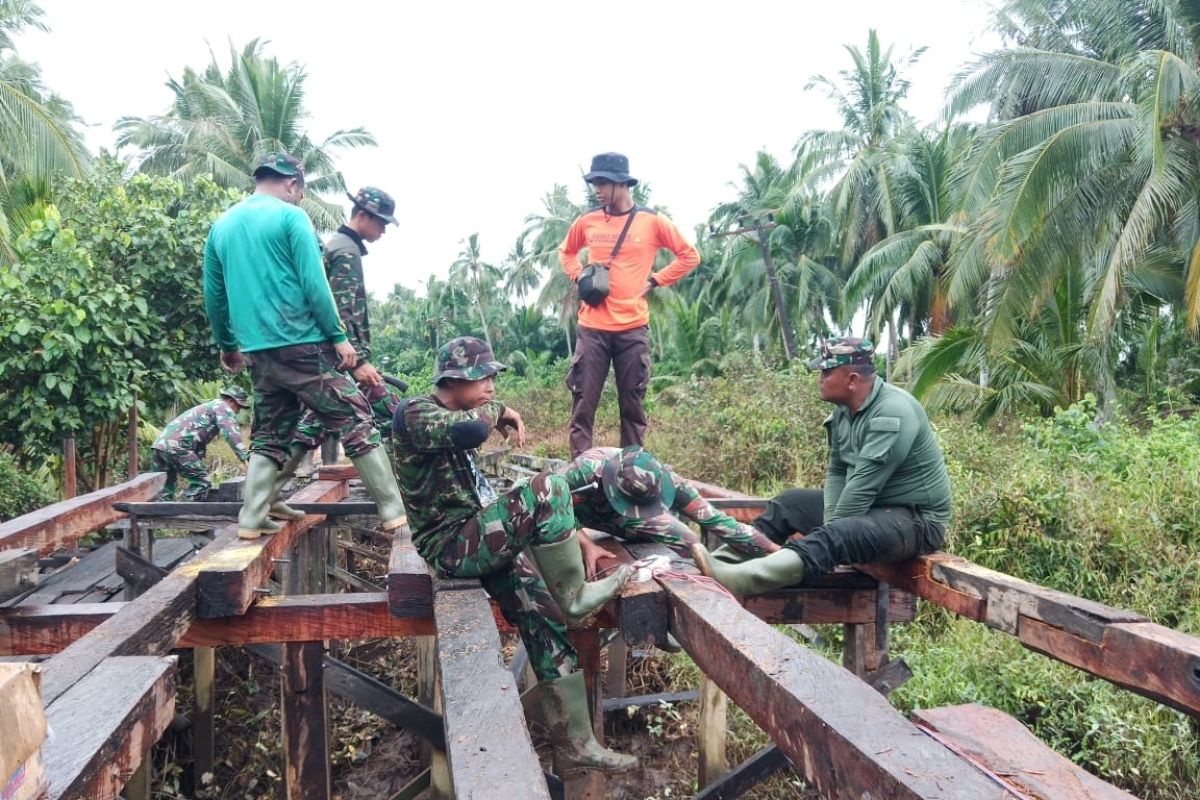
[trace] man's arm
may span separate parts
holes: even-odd
[[[354,348],[359,365],[370,360],[370,345],[363,337],[366,330],[366,308],[357,308],[358,292],[363,279],[361,256],[356,252],[348,250],[341,250],[330,257],[327,266],[329,288],[332,292],[340,319],[347,335],[347,339]]]
[[[844,489],[846,478],[846,469],[837,452],[834,441],[833,433],[834,415],[830,414],[823,423],[826,430],[828,446],[830,450],[827,467],[825,484],[823,488],[823,503],[824,507],[823,518],[826,522],[831,520]]]
[[[651,275],[650,279],[658,286],[670,286],[682,278],[700,263],[700,256],[696,248],[686,240],[675,225],[667,218],[659,213],[654,218],[660,245],[675,254],[676,258],[659,272]]]
[[[294,264],[302,291],[315,318],[318,328],[327,341],[337,344],[347,341],[347,336],[341,322],[325,272],[315,233],[304,213],[297,208],[295,213],[287,214],[288,232]]]
[[[248,461],[248,455],[235,415],[222,403],[216,414],[218,428],[222,436],[242,463]]]
[[[846,482],[832,515],[827,514],[825,521],[864,514],[870,509],[879,493],[900,463],[906,458],[912,446],[918,426],[915,420],[906,417],[877,415],[868,422],[868,429],[858,455],[858,459],[853,474]]]
[[[579,252],[586,244],[584,232],[579,218],[573,223],[559,249],[559,258],[565,273],[573,282],[577,280],[582,269],[578,256]]]
[[[505,406],[498,401],[491,401],[471,411],[453,411],[419,398],[408,398],[397,407],[393,420],[393,431],[416,450],[425,452],[444,450],[470,450],[481,446],[505,411]]]
[[[204,300],[206,313],[213,331],[215,340],[222,351],[237,351],[239,347],[230,323],[226,290],[222,263],[216,251],[211,230],[204,249]]]

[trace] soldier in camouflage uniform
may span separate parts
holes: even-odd
[[[303,405],[313,410],[328,428],[338,431],[344,447],[377,506],[382,528],[390,531],[404,524],[404,508],[366,398],[345,370],[355,368],[358,357],[342,323],[327,280],[312,222],[298,206],[305,196],[304,170],[297,159],[285,153],[270,153],[254,165],[255,192],[222,214],[211,228],[205,244],[204,285],[205,307],[221,352],[221,365],[233,373],[249,364],[256,397],[251,451],[245,484],[245,500],[239,516],[238,536],[249,540],[281,529],[269,516],[300,516],[279,500],[281,470],[291,455],[292,438]]]
[[[683,519],[698,524],[702,532],[715,535],[731,548],[750,557],[772,553],[780,547],[756,528],[737,521],[716,509],[680,476],[637,445],[625,448],[599,447],[586,450],[568,464],[563,472],[573,496],[575,516],[580,525],[632,541],[655,542],[668,545],[685,555],[690,554],[691,545],[700,541]],[[585,559],[591,564],[605,553],[601,548],[584,542]]]
[[[175,495],[178,475],[183,475],[188,483],[181,496],[187,501],[205,501],[211,488],[204,458],[207,446],[219,433],[242,462],[246,462],[248,457],[236,419],[237,412],[249,406],[249,399],[245,391],[238,386],[224,388],[218,399],[199,404],[179,415],[167,425],[153,443],[155,469],[168,473],[161,497],[169,501]]]
[[[636,765],[636,759],[605,749],[594,739],[578,657],[567,637],[567,624],[583,620],[615,596],[630,574],[626,564],[602,580],[587,583],[567,481],[560,475],[542,472],[499,497],[475,463],[476,450],[495,428],[524,444],[524,425],[519,413],[493,399],[495,374],[503,369],[483,340],[460,336],[439,349],[434,394],[404,399],[394,417],[394,466],[408,511],[414,544],[428,564],[451,577],[477,577],[521,635],[532,665],[541,682],[543,708],[555,746],[555,772],[564,778],[586,770],[619,771]]]

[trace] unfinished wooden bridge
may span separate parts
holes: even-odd
[[[217,647],[244,646],[279,665],[286,798],[331,798],[326,695],[333,692],[417,735],[431,746],[430,767],[391,800],[425,796],[513,800],[605,797],[603,783],[593,777],[564,783],[543,770],[529,736],[519,683],[520,655],[506,666],[498,633],[508,628],[477,582],[433,580],[403,530],[393,538],[385,588],[353,573],[354,542],[346,535],[348,519],[373,512],[373,504],[349,499],[353,467],[327,466],[288,502],[309,514],[273,536],[249,542],[236,538],[236,498],[203,504],[153,503],[165,476],[153,472],[0,524],[0,658],[41,660],[43,702],[53,735],[42,748],[52,798],[149,798],[148,754],[175,715],[176,650],[193,650],[195,774],[211,771],[214,759],[214,671]],[[1200,716],[1200,640],[1152,623],[1141,615],[1060,593],[939,553],[902,564],[841,569],[814,586],[777,591],[739,603],[691,581],[663,579],[631,584],[590,629],[573,633],[585,669],[599,737],[603,735],[603,710],[644,702],[624,696],[627,647],[664,642],[669,631],[699,666],[698,799],[735,798],[772,773],[790,769],[823,797],[863,799],[1131,798],[1045,747],[1017,721],[993,709],[967,705],[918,711],[909,719],[893,708],[885,695],[911,675],[902,661],[889,658],[889,628],[913,620],[918,597],[1017,638],[1024,646],[1193,716]],[[411,698],[327,655],[328,640],[417,636],[419,697]],[[774,743],[739,766],[725,764],[726,696],[738,704]],[[830,622],[845,625],[845,652],[841,667],[771,625]],[[715,503],[742,520],[752,519],[764,501],[697,483]],[[122,527],[125,539],[82,554],[75,550],[89,532]],[[666,549],[608,540],[603,543],[619,559],[629,561]],[[545,465],[527,457],[506,455],[492,464],[518,475]],[[155,529],[215,529],[211,536],[155,538]],[[676,560],[673,570],[694,571],[689,563]]]

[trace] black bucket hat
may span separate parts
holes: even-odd
[[[628,159],[624,154],[612,152],[595,155],[591,162],[590,171],[583,177],[589,184],[599,177],[616,183],[622,183],[632,186],[637,185],[638,180],[630,176]]]

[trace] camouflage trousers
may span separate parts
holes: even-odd
[[[313,343],[258,351],[248,354],[254,393],[254,414],[251,433],[251,452],[267,456],[280,465],[286,461],[303,405],[312,411],[326,428],[338,432],[347,455],[352,458],[365,454],[380,444],[380,433],[375,429],[369,404],[351,377],[336,369],[337,357],[331,344]]]
[[[383,438],[391,437],[393,413],[402,399],[398,389],[386,383],[374,386],[359,386],[370,406],[375,426]],[[314,449],[322,444],[326,435],[326,427],[311,409],[305,408],[299,418],[293,440],[307,449]]]
[[[506,620],[517,629],[525,646],[532,667],[540,680],[551,680],[568,675],[578,669],[578,655],[568,639],[565,619],[537,569],[528,547],[560,541],[575,533],[576,526],[567,482],[561,476],[541,472],[526,483],[519,484],[480,511],[457,531],[444,539],[441,548],[426,558],[443,574],[452,577],[477,577],[489,595],[497,601]]]
[[[717,509],[693,487],[672,471],[675,495],[671,511],[645,518],[632,517],[617,513],[604,497],[602,489],[591,492],[592,496],[576,495],[583,498],[574,511],[581,526],[595,529],[632,542],[650,542],[664,544],[689,558],[691,545],[700,541],[699,537],[679,516],[695,521],[704,533],[712,534],[732,548],[749,556],[764,555],[771,543],[766,535],[754,527],[737,521]]]
[[[167,478],[160,496],[168,501],[174,498],[176,492],[178,476],[183,475],[187,484],[181,496],[187,501],[205,501],[212,486],[208,478],[207,465],[202,455],[188,449],[176,449],[166,450],[154,449],[154,470],[166,472]]]

